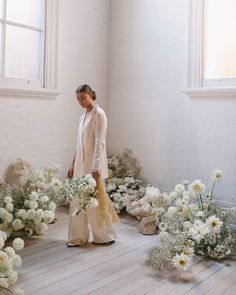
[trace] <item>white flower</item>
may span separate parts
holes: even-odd
[[[30,200],[34,202],[38,200],[39,196],[40,195],[36,192],[34,191],[32,192],[31,192],[30,196]]]
[[[22,264],[22,260],[20,255],[14,255],[14,256],[11,260],[13,268],[17,268],[21,266]]]
[[[35,229],[36,234],[39,235],[43,235],[47,230],[47,224],[46,224],[43,222],[39,224]]]
[[[35,218],[36,214],[36,213],[35,209],[29,209],[26,213],[26,218],[30,220],[33,220]]]
[[[188,271],[191,267],[192,261],[191,257],[182,253],[180,254],[176,254],[172,259],[172,263],[174,267],[178,270],[183,271]]]
[[[27,214],[25,209],[20,209],[20,210],[15,213],[17,214],[15,214],[17,218],[22,218],[20,219],[25,220],[27,218]]]
[[[17,251],[19,251],[23,249],[24,247],[24,240],[23,240],[20,238],[16,238],[15,240],[14,238],[13,244],[13,248]]]
[[[172,206],[168,208],[166,215],[169,217],[173,217],[176,212],[176,208]]]
[[[186,245],[183,249],[183,254],[187,255],[188,256],[194,256],[194,252],[195,252],[194,248],[187,246]]]
[[[5,218],[5,222],[8,224],[9,224],[13,221],[14,217],[11,213],[8,213]]]
[[[7,203],[5,207],[8,212],[12,212],[14,210],[14,206],[13,203]]]
[[[159,239],[162,241],[166,239],[169,235],[168,232],[162,231],[159,233]]]
[[[0,237],[0,249],[2,249],[5,243],[5,241],[1,235]]]
[[[54,202],[50,202],[49,206],[48,207],[49,210],[54,211],[56,210],[56,204]]]
[[[15,219],[14,221],[13,219],[12,226],[15,231],[22,230],[20,229],[24,228],[24,225],[21,220],[22,219]]]
[[[219,169],[215,169],[214,172],[214,177],[217,182],[220,182],[222,179],[223,175],[223,171]]]
[[[205,215],[204,211],[200,211],[196,212],[195,216],[196,214],[196,217],[204,217],[204,213]]]
[[[201,243],[200,242],[209,231],[205,224],[200,220],[196,220],[193,225],[190,229],[189,231],[193,239],[197,241],[197,243]]]
[[[44,212],[44,222],[47,224],[51,223],[51,221],[52,223],[55,217],[55,213],[52,211],[47,210],[45,211]]]
[[[0,287],[3,288],[8,288],[9,284],[8,286],[8,279],[6,278],[0,278]]]
[[[12,197],[8,196],[7,195],[4,199],[4,203],[7,204],[8,203],[12,203],[13,201]]]
[[[11,247],[6,247],[4,250],[8,256],[13,257],[15,256],[15,250]]]
[[[40,197],[40,202],[43,203],[47,203],[49,201],[49,197],[47,195],[43,195],[45,196]]]
[[[160,190],[158,188],[154,187],[147,187],[146,190],[145,198],[147,202],[151,202],[149,203],[153,202],[157,201],[157,200],[161,195]]]
[[[51,182],[51,185],[54,190],[58,190],[58,189],[62,188],[62,184],[60,180],[55,178],[53,178]]]
[[[213,233],[219,233],[222,225],[223,225],[223,223],[219,218],[214,215],[212,216],[211,216],[207,219],[206,223],[210,232]]]
[[[13,285],[17,282],[18,276],[16,271],[11,270],[11,271],[8,272],[8,276],[9,284],[12,285]]]
[[[185,221],[183,224],[184,229],[190,229],[192,225],[193,224],[189,221]]]
[[[183,193],[185,190],[185,188],[183,184],[177,184],[175,187],[175,191],[178,193]]]
[[[192,191],[196,193],[201,193],[205,191],[205,185],[201,182],[200,178],[199,180],[195,180],[190,186]]]
[[[36,212],[36,217],[34,218],[42,220],[44,216],[44,210],[42,209],[37,209]]]
[[[9,262],[7,253],[3,252],[5,251],[0,250],[0,269],[8,266]]]
[[[18,288],[14,290],[12,295],[24,295],[24,291]]]
[[[37,209],[38,208],[38,204],[37,201],[30,201],[28,205],[29,207],[29,208],[33,209]]]
[[[4,208],[0,208],[0,218],[3,220],[5,220],[8,214],[8,211]]]
[[[0,237],[3,238],[4,242],[5,241],[7,240],[7,236],[6,232],[5,232],[1,230],[0,231]]]

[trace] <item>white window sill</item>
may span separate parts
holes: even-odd
[[[15,88],[4,86],[0,86],[0,97],[12,96],[13,97],[17,96],[18,97],[23,97],[42,98],[56,98],[59,94],[60,96],[61,92],[57,90],[53,90],[41,88],[27,88],[13,87]]]
[[[210,88],[191,88],[182,90],[183,93],[190,97],[220,97],[218,96],[225,97],[223,96],[231,97],[235,97],[236,99],[236,87],[212,87]]]

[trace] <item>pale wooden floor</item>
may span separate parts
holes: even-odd
[[[236,261],[229,261],[218,262],[211,260],[196,259],[195,264],[190,275],[181,280],[175,273],[157,275],[146,263],[146,250],[152,243],[158,239],[157,236],[147,236],[141,235],[138,231],[138,221],[126,215],[121,217],[121,222],[116,227],[119,237],[115,244],[111,246],[96,246],[90,243],[85,247],[67,248],[66,245],[68,214],[68,208],[59,208],[57,212],[57,220],[55,224],[51,224],[46,235],[26,241],[26,246],[21,252],[23,261],[23,265],[19,270],[19,281],[18,286],[24,289],[26,295],[47,295],[81,294],[106,295],[104,294],[121,295],[125,294],[134,295],[146,294],[150,295],[183,294],[210,294],[214,295],[219,294],[236,294]]]

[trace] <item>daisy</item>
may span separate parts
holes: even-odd
[[[223,223],[219,218],[214,215],[212,216],[211,216],[207,219],[206,223],[210,232],[213,233],[219,233],[222,225]]]
[[[222,180],[223,172],[223,171],[219,169],[215,169],[214,172],[214,179],[218,182],[220,182]]]
[[[190,185],[192,191],[196,193],[201,193],[205,191],[205,185],[201,182],[200,178],[199,180],[195,180],[191,185],[191,187]]]
[[[174,267],[178,270],[183,271],[187,271],[189,270],[191,266],[192,260],[190,256],[186,255],[183,253],[179,254],[176,254],[172,259],[172,263]]]

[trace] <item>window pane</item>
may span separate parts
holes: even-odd
[[[41,23],[42,11],[43,0],[7,0],[7,7],[6,16],[7,20],[8,20],[25,24],[40,27]]]
[[[2,48],[1,43],[2,45],[2,38],[1,40],[2,36],[2,25],[0,22],[0,75],[1,77],[1,72],[2,58]]]
[[[205,5],[204,34],[204,79],[212,79],[229,78],[236,77],[236,12],[236,0],[204,0]]]
[[[6,54],[5,69],[5,73],[7,77],[16,77],[34,79],[40,79],[40,32],[25,29],[8,25],[6,28]]]
[[[0,0],[0,18],[2,18],[2,2],[4,1]]]

